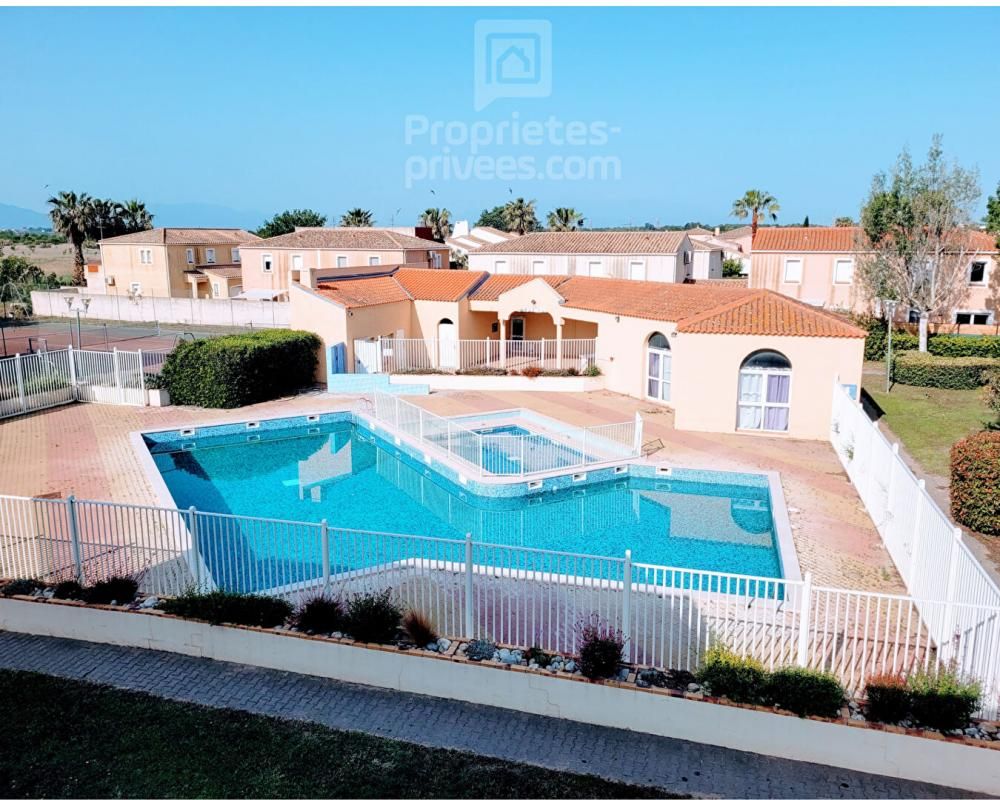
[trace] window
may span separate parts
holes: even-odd
[[[505,260],[496,260],[494,264],[494,271],[499,274],[508,274],[510,270],[509,269],[509,263]]]
[[[130,294],[136,296],[141,295],[142,290],[141,283],[137,282],[132,282],[130,285]]]
[[[970,268],[969,279],[969,284],[985,284],[986,262],[973,262]]]
[[[207,263],[212,264],[216,263],[216,252],[215,248],[206,248],[205,254]]]
[[[604,271],[603,262],[598,260],[593,261],[588,261],[587,274],[592,277],[599,277],[604,275]]]
[[[692,264],[692,251],[685,250],[683,254],[683,264],[686,266]]]
[[[990,319],[990,312],[984,311],[978,312],[974,311],[968,312],[955,312],[955,323],[959,325],[969,324],[982,325],[986,325],[991,324]]]
[[[301,272],[303,265],[303,256],[300,254],[293,254],[291,264],[291,270]]]
[[[240,263],[240,253],[238,248],[231,248],[231,259],[232,263],[236,264]]]
[[[668,340],[664,334],[657,332],[650,336],[647,342],[647,396],[652,399],[664,401],[670,400],[672,358]]]
[[[220,293],[220,288],[218,283],[212,282],[212,291],[213,297],[219,297]]]
[[[442,264],[442,258],[440,253],[432,250],[431,255],[431,267],[437,269],[441,268]]]
[[[788,431],[790,402],[791,365],[785,356],[776,351],[762,350],[750,355],[742,364],[739,372],[737,428],[741,430]]]
[[[532,263],[532,275],[544,275],[548,273],[547,264],[546,260],[534,260]]]
[[[834,264],[834,283],[839,284],[851,284],[853,280],[854,264],[853,259],[837,259]]]
[[[802,275],[802,259],[786,259],[784,266],[784,282],[789,283],[801,283]]]
[[[141,264],[152,264],[152,249],[139,249],[140,261]]]
[[[192,248],[186,248],[186,263],[190,265],[195,264],[195,250]]]
[[[346,255],[338,255],[336,258],[336,265],[338,268],[347,267],[348,263],[348,259]]]
[[[380,265],[380,256],[369,256],[369,266],[376,266]]]
[[[262,271],[265,273],[271,273],[273,269],[273,256],[270,254],[265,254],[261,256]]]
[[[629,278],[633,280],[646,280],[646,266],[644,261],[631,261],[629,264]]]

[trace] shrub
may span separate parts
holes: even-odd
[[[800,667],[786,667],[775,671],[768,677],[765,694],[768,702],[802,716],[810,715],[832,717],[838,714],[844,703],[844,689],[837,679],[830,674]]]
[[[342,603],[339,599],[326,597],[321,595],[311,598],[299,607],[295,612],[292,619],[293,623],[300,631],[321,634],[328,634],[343,630],[346,614]]]
[[[1000,336],[975,336],[939,335],[929,338],[928,345],[928,351],[934,355],[954,357],[982,357],[1000,359]]]
[[[893,357],[892,376],[895,382],[908,385],[950,389],[976,389],[985,383],[992,368],[998,366],[993,359],[973,357],[952,358],[932,355],[924,353],[912,352]]]
[[[84,596],[84,589],[78,581],[74,580],[65,580],[56,584],[53,591],[53,597],[57,599],[72,600],[81,600]]]
[[[978,684],[961,680],[952,670],[942,670],[935,675],[923,671],[912,674],[908,681],[912,716],[918,725],[946,732],[967,727],[979,702],[980,690]]]
[[[757,660],[748,656],[740,656],[724,645],[715,644],[706,653],[705,662],[697,674],[697,682],[707,687],[713,695],[727,697],[734,702],[758,704],[763,702],[767,676],[763,665]]]
[[[601,369],[595,364],[589,364],[585,369],[582,374],[587,377],[596,377],[602,375]]]
[[[497,367],[475,367],[459,370],[454,374],[470,376],[503,376],[507,375],[507,370]]]
[[[152,390],[166,389],[166,381],[161,374],[148,374],[144,376],[145,389]]]
[[[983,390],[985,404],[990,410],[1000,415],[1000,366],[997,369],[988,371]]]
[[[743,267],[742,260],[735,258],[724,258],[722,265],[722,276],[725,278],[739,277],[742,275]]]
[[[436,375],[447,374],[444,370],[428,367],[424,367],[422,368],[412,368],[396,370],[395,369],[394,374],[407,375]]]
[[[31,596],[36,590],[44,589],[44,584],[38,580],[30,579],[15,579],[4,585],[0,590],[0,596],[9,597],[16,595],[22,595]]]
[[[437,641],[439,637],[430,620],[419,611],[410,608],[402,618],[402,627],[413,643],[419,647],[424,647]]]
[[[476,661],[491,660],[496,651],[496,645],[492,640],[486,639],[478,639],[469,642],[466,649],[466,655],[469,660]]]
[[[886,320],[870,315],[852,316],[852,322],[866,331],[868,335],[865,342],[865,349],[864,358],[868,361],[884,361],[887,353],[887,336],[888,326]],[[919,337],[901,330],[894,329],[892,345],[894,353],[919,349]]]
[[[534,645],[525,652],[525,659],[529,662],[534,661],[540,668],[544,668],[548,667],[552,660],[551,655],[538,646]]]
[[[873,721],[893,724],[899,722],[908,716],[910,709],[910,697],[905,680],[901,675],[887,673],[871,676],[866,685],[866,692],[868,700],[867,718]]]
[[[544,370],[540,367],[536,365],[530,365],[522,368],[520,374],[524,377],[531,379],[537,378],[543,374]]]
[[[291,604],[281,598],[244,594],[222,590],[216,590],[209,592],[188,592],[178,597],[166,600],[158,606],[166,613],[188,618],[201,620],[214,624],[228,623],[268,628],[272,628],[282,624],[290,615],[292,610]]]
[[[1000,431],[980,431],[952,445],[950,467],[950,495],[952,516],[958,522],[982,534],[1000,535]]]
[[[600,619],[595,615],[586,623],[581,626],[581,642],[578,663],[581,674],[592,680],[608,679],[614,676],[622,659],[625,641],[621,632],[606,624],[602,624]]]
[[[244,334],[181,342],[163,364],[162,375],[173,402],[182,405],[193,405],[215,408],[233,408],[294,394],[313,383],[317,361],[318,337],[309,332],[288,330],[269,330]]]
[[[114,604],[122,605],[130,603],[134,600],[138,590],[138,582],[135,578],[126,576],[114,576],[94,583],[83,590],[82,599],[89,604],[107,605]]]
[[[396,637],[402,616],[402,611],[392,600],[389,589],[379,593],[369,593],[353,596],[348,603],[346,626],[347,632],[356,640],[365,642],[388,643]]]

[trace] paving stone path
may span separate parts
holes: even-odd
[[[26,670],[150,693],[163,698],[316,723],[337,729],[357,731],[429,746],[449,748],[555,769],[594,774],[613,780],[658,786],[668,791],[703,796],[742,797],[852,797],[879,798],[971,796],[953,789],[777,758],[755,755],[713,746],[336,681],[149,650],[95,644],[65,639],[0,632],[0,668]]]

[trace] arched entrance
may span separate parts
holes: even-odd
[[[647,342],[647,398],[663,401],[670,401],[671,379],[671,364],[672,358],[668,339],[664,334],[657,332],[650,336]]]
[[[437,326],[438,354],[438,365],[440,369],[456,369],[458,365],[458,344],[456,327],[450,319],[445,318],[440,320]]]
[[[791,363],[782,353],[771,350],[759,350],[749,355],[741,364],[739,376],[737,428],[741,430],[788,431],[790,404]]]

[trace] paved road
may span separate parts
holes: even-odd
[[[73,640],[0,632],[0,668],[27,670],[145,692],[170,699],[317,723],[336,729],[359,731],[425,745],[465,750],[483,755],[640,784],[656,785],[671,792],[730,797],[960,797],[956,790],[687,742],[459,702],[149,650],[86,643]]]

